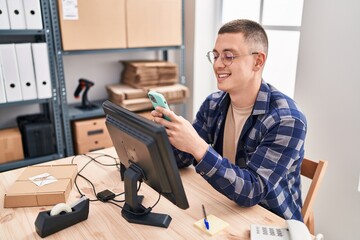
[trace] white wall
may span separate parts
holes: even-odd
[[[343,1],[339,0],[319,0],[315,1],[308,0],[304,1],[303,20],[301,32],[297,75],[295,89],[295,99],[306,114],[308,122],[308,130],[306,142],[306,156],[315,159],[324,159],[329,161],[329,166],[315,203],[315,231],[323,233],[326,240],[346,240],[359,239],[358,229],[360,225],[360,192],[357,191],[360,171],[359,147],[360,125],[360,96],[359,92],[360,84],[358,71],[359,67],[360,44],[360,1],[356,0]]]
[[[213,49],[217,33],[220,13],[219,7],[221,1],[217,1],[199,0],[195,1],[191,0],[185,0],[185,26],[186,76],[187,86],[190,88],[192,95],[188,102],[187,113],[187,120],[192,121],[201,104],[210,93],[216,90],[216,79],[212,70],[212,66],[208,61],[206,57],[207,52]]]

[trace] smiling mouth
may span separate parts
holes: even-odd
[[[217,75],[219,79],[224,79],[230,76],[232,74],[219,74]]]

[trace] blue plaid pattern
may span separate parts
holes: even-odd
[[[227,93],[221,91],[211,94],[202,105],[193,124],[198,133],[209,145],[209,149],[203,158],[195,167],[196,171],[217,190],[241,206],[248,207],[259,204],[285,219],[293,219],[302,220],[301,210],[302,206],[300,173],[301,163],[304,156],[304,143],[306,132],[306,118],[296,105],[294,101],[263,80],[252,112],[244,126],[238,143],[236,158],[236,165],[232,165],[228,159],[222,157],[224,123],[230,99]],[[190,166],[195,160],[190,154],[174,149],[178,167]]]

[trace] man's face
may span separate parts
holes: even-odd
[[[251,52],[255,49],[251,49],[248,45],[244,40],[242,33],[227,33],[223,34],[219,34],[216,41],[215,45],[214,50],[219,56],[213,64],[214,72],[216,76],[218,89],[231,93],[235,93],[245,89],[249,87],[249,85],[254,84],[255,73],[253,69],[257,55],[251,55]],[[220,59],[225,57],[225,53],[229,53],[227,52],[231,52],[235,57],[230,65],[225,60],[224,62]]]

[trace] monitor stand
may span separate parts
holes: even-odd
[[[133,163],[125,170],[124,175],[125,197],[125,203],[122,210],[122,215],[128,222],[133,223],[153,226],[167,228],[169,225],[172,219],[168,214],[151,213],[151,208],[146,208],[141,204],[143,197],[137,195],[137,182],[142,180],[144,177],[143,171],[140,167]]]

